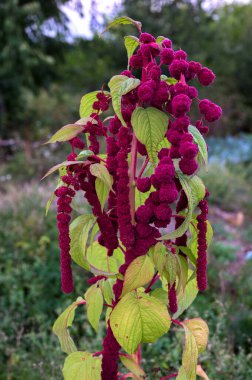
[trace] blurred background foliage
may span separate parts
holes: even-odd
[[[85,15],[85,0],[6,0],[0,2],[0,237],[0,380],[12,380],[63,379],[60,370],[64,356],[55,337],[51,334],[51,327],[57,315],[76,297],[83,294],[87,285],[87,274],[75,267],[76,290],[72,297],[61,295],[59,272],[56,223],[53,209],[45,218],[44,206],[55,185],[54,180],[40,184],[39,179],[51,165],[63,161],[68,149],[60,144],[52,147],[41,146],[47,136],[64,125],[78,119],[78,107],[81,96],[86,92],[98,89],[114,74],[125,68],[127,62],[122,35],[135,33],[131,26],[111,31],[100,38],[99,34],[113,14],[124,14],[143,22],[143,30],[158,35],[165,35],[173,40],[175,48],[182,48],[188,52],[190,59],[199,60],[217,73],[216,83],[207,90],[200,89],[200,98],[208,97],[223,106],[223,118],[212,130],[207,140],[211,159],[208,173],[201,173],[212,195],[210,216],[215,232],[215,238],[209,253],[209,290],[197,299],[184,317],[202,316],[209,324],[211,333],[208,350],[200,359],[211,380],[247,380],[252,378],[251,361],[252,318],[252,287],[252,191],[252,3],[233,2],[227,5],[224,1],[212,2],[200,0],[125,0],[109,14],[103,15],[99,9],[102,0],[91,0],[90,26],[92,37],[73,38],[69,28],[67,7]],[[158,367],[171,371],[179,364],[183,335],[174,330],[155,344],[145,346],[143,366],[153,380],[165,375]],[[104,324],[102,323],[97,340],[82,311],[76,313],[76,324],[71,330],[82,350],[99,350]]]

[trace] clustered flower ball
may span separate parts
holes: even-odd
[[[171,145],[169,156],[174,159],[180,159],[179,167],[182,172],[187,175],[192,175],[197,171],[198,167],[197,159],[198,150],[197,146],[188,130],[189,125],[194,124],[201,134],[207,133],[210,129],[204,122],[216,122],[221,116],[222,112],[221,107],[207,99],[200,100],[198,97],[198,90],[193,86],[188,83],[193,79],[198,79],[199,83],[205,86],[211,85],[215,79],[215,74],[208,68],[203,66],[198,62],[189,60],[186,52],[181,49],[177,50],[173,49],[171,40],[165,39],[158,43],[153,36],[147,33],[141,33],[139,40],[140,46],[130,59],[130,70],[121,73],[130,77],[134,77],[133,73],[135,69],[142,69],[142,78],[139,86],[122,97],[122,114],[125,121],[130,123],[132,113],[138,105],[145,107],[151,106],[167,112],[171,115],[166,136]],[[194,103],[198,104],[199,112],[201,118],[195,122],[191,122],[189,115],[193,104]],[[168,71],[173,79],[173,81],[166,80],[162,75],[162,68]],[[140,145],[138,148],[139,154],[146,154]],[[140,187],[144,185],[139,184]]]

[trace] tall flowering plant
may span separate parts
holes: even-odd
[[[83,96],[80,106],[80,119],[74,124],[66,125],[53,135],[49,142],[68,141],[71,150],[66,161],[50,169],[46,176],[59,169],[60,173],[58,185],[54,193],[57,198],[57,218],[59,238],[62,292],[71,293],[74,287],[71,265],[72,261],[91,273],[89,281],[90,286],[83,297],[79,297],[58,317],[52,329],[59,338],[62,350],[68,354],[63,370],[65,380],[84,379],[121,380],[126,378],[143,379],[148,377],[141,365],[141,344],[154,342],[169,331],[172,323],[186,333],[181,366],[176,373],[169,373],[161,379],[194,380],[197,375],[207,380],[207,375],[197,363],[198,357],[206,348],[208,337],[208,325],[200,318],[183,320],[179,317],[193,302],[199,291],[204,291],[207,286],[207,248],[212,236],[212,230],[208,219],[207,189],[197,174],[200,167],[207,167],[207,148],[203,135],[207,133],[209,128],[206,124],[218,120],[222,112],[220,107],[207,99],[200,99],[197,90],[189,83],[194,79],[204,86],[210,86],[216,77],[211,70],[194,61],[189,61],[186,51],[173,49],[171,40],[162,36],[156,37],[141,31],[141,23],[126,17],[120,17],[113,21],[108,28],[121,24],[134,24],[140,36],[125,36],[125,42],[128,58],[128,69],[112,77],[108,84],[109,91],[99,90]],[[85,305],[88,319],[93,328],[97,330],[103,309],[105,313],[106,332],[100,352],[93,353],[78,351],[68,331],[73,322],[75,310],[79,305]],[[76,194],[81,193],[90,207],[90,213],[81,215],[72,220],[72,201]],[[190,118],[190,111],[193,104],[198,108],[199,117],[194,123]],[[99,151],[102,138],[106,144],[106,153]],[[119,360],[127,371],[119,372],[118,367]],[[104,111],[115,112],[112,116],[103,117]],[[48,209],[53,198],[46,204]]]

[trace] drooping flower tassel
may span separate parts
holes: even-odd
[[[197,217],[197,222],[198,220],[197,227],[199,232],[198,233],[198,248],[197,269],[197,280],[198,288],[200,291],[204,291],[207,287],[207,240],[206,236],[207,232],[207,222],[208,208],[208,204],[206,200],[202,200],[199,204],[199,209],[200,207],[201,212]]]
[[[58,197],[57,206],[57,219],[59,235],[58,237],[59,241],[60,253],[61,282],[61,288],[64,293],[71,293],[73,290],[73,281],[71,265],[70,246],[69,225],[71,218],[70,214],[72,210],[70,205],[72,198],[75,194],[74,190],[66,186],[62,186],[56,190],[54,194]]]
[[[175,281],[171,287],[168,283],[168,292],[169,308],[172,314],[176,313],[178,309],[177,299],[176,290],[176,283]]]

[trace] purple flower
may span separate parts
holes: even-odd
[[[182,60],[187,60],[187,53],[184,51],[180,49],[180,50],[174,52],[174,58],[179,60],[184,59]]]
[[[154,93],[153,85],[152,81],[148,81],[141,84],[140,85],[137,90],[137,94],[140,101],[145,102],[149,102],[152,100]]]
[[[205,67],[201,69],[198,74],[198,79],[201,84],[205,86],[207,86],[214,82],[216,76],[215,75],[211,70]]]
[[[172,48],[172,41],[169,39],[164,39],[161,43],[162,47],[165,48]]]
[[[170,65],[174,58],[174,51],[170,48],[164,48],[161,52],[161,64],[168,65]]]
[[[189,72],[194,74],[198,74],[202,68],[202,66],[199,62],[191,61],[190,60],[188,70]]]
[[[137,179],[137,183],[136,184],[137,188],[139,191],[144,193],[150,190],[151,185],[151,181],[149,177],[144,177],[146,178],[141,178]]]
[[[185,113],[189,112],[191,105],[191,100],[187,95],[183,94],[178,94],[180,95],[176,95],[172,100],[171,107],[172,105],[172,112],[175,117],[183,116]]]
[[[142,33],[141,33],[139,38],[139,42],[141,43],[145,43],[145,44],[153,42],[155,43],[156,41],[155,37],[148,33],[144,33],[146,32]]]
[[[179,163],[179,166],[182,172],[187,175],[191,175],[195,173],[198,168],[198,164],[196,160],[192,159],[182,158]]]
[[[182,74],[186,74],[186,73],[188,69],[188,62],[184,60],[180,60],[174,59],[169,67],[170,74],[176,79],[180,79],[180,75]]]

